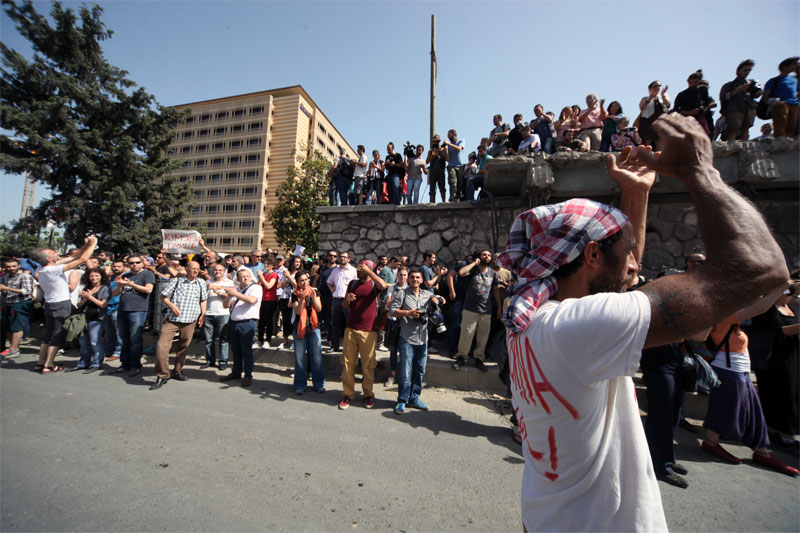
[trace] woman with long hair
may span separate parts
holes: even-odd
[[[296,276],[302,272],[302,258],[295,256],[291,256],[287,266],[281,274],[280,287],[283,291],[279,302],[280,311],[282,320],[283,341],[278,349],[290,349],[292,345],[289,340],[289,337],[292,333],[292,310],[289,305],[290,296],[297,287]]]
[[[104,346],[101,341],[104,331],[104,323],[110,292],[105,271],[100,268],[92,268],[85,272],[81,280],[82,289],[79,294],[79,299],[77,305],[78,312],[84,313],[86,321],[86,331],[80,338],[80,359],[77,365],[69,370],[73,371],[86,369],[86,374],[100,370],[104,356]]]
[[[295,277],[296,287],[291,296],[291,302],[290,306],[295,315],[294,328],[294,352],[295,356],[294,389],[295,394],[302,395],[307,387],[308,369],[306,364],[307,358],[310,363],[313,388],[315,392],[325,393],[325,377],[321,349],[321,338],[318,318],[318,314],[322,309],[321,301],[317,291],[310,286],[308,272],[298,272]]]

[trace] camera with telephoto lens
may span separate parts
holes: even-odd
[[[415,158],[416,156],[416,146],[414,145],[409,141],[407,141],[404,146],[403,151],[404,155],[410,158]]]
[[[748,90],[748,91],[751,95],[755,97],[755,96],[758,92],[762,91],[762,87],[759,81],[754,79],[749,79],[747,80],[750,86]]]
[[[418,319],[424,326],[430,321],[436,332],[440,334],[447,331],[442,310],[433,298],[430,298],[423,309],[419,309],[420,315]]]

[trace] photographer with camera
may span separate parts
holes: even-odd
[[[492,316],[492,299],[496,308],[501,308],[501,303],[498,293],[494,290],[499,281],[497,272],[491,268],[493,257],[492,251],[487,250],[472,254],[475,260],[459,269],[458,276],[469,278],[462,316],[461,329],[456,360],[451,367],[457,370],[464,366],[474,338],[476,342],[474,353],[477,368],[485,373],[488,369],[484,363],[485,351],[490,331]]]
[[[720,92],[721,114],[725,117],[727,126],[727,134],[722,140],[749,140],[749,128],[752,127],[756,114],[756,100],[762,93],[760,85],[757,80],[747,79],[755,64],[754,60],[746,59],[737,66],[735,79],[723,85]]]
[[[397,342],[398,354],[398,369],[397,373],[398,399],[394,412],[399,415],[405,414],[405,406],[427,411],[429,407],[419,399],[422,388],[422,381],[425,371],[427,359],[428,321],[441,326],[442,316],[437,304],[444,304],[444,299],[421,287],[424,278],[419,270],[412,270],[408,277],[408,287],[395,293],[391,305],[389,316],[400,322],[400,330]]]
[[[642,144],[637,128],[633,127],[629,127],[629,118],[622,116],[618,122],[618,133],[611,136],[611,143],[614,151],[620,151],[627,146],[634,147]]]
[[[403,157],[394,150],[394,145],[391,141],[387,146],[387,154],[385,160],[384,166],[386,173],[387,192],[389,197],[389,203],[396,205],[400,205],[401,191],[401,183],[405,173],[405,167]]]
[[[436,191],[437,185],[441,194],[442,202],[446,201],[445,175],[446,171],[446,166],[449,161],[449,152],[441,142],[441,138],[438,134],[433,136],[432,141],[431,148],[428,153],[426,162],[429,166],[428,182],[429,186],[430,203],[435,203]]]
[[[502,123],[502,114],[498,114],[493,117],[494,128],[489,132],[489,137],[491,144],[487,149],[492,158],[497,157],[504,154],[506,147],[510,131],[510,127],[508,123]]]

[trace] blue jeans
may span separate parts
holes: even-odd
[[[228,359],[228,327],[229,315],[206,315],[203,329],[206,343],[205,347],[206,355],[206,360],[210,363],[216,363],[215,348],[215,341],[219,340],[219,363],[226,363]]]
[[[412,345],[408,343],[400,336],[398,339],[398,372],[396,378],[398,385],[398,403],[413,403],[418,400],[422,389],[422,379],[425,373],[427,358],[427,343],[420,345]]]
[[[460,335],[461,319],[464,306],[464,301],[455,300],[449,303],[449,319],[447,327],[448,339],[448,343],[449,355],[454,356],[457,352]]]
[[[549,137],[542,142],[542,150],[547,153],[549,154],[553,154],[554,152],[554,148],[555,142],[554,138],[550,137]]]
[[[230,344],[233,355],[233,364],[232,375],[240,377],[243,371],[246,377],[252,377],[252,373],[254,365],[253,349],[252,346],[255,336],[257,327],[257,320],[243,320],[239,321],[231,322],[230,331]]]
[[[475,201],[475,192],[478,187],[482,188],[484,180],[484,174],[477,174],[467,180],[466,187],[466,197],[468,201]]]
[[[667,345],[644,350],[640,362],[647,393],[647,415],[644,427],[654,469],[657,474],[673,474],[671,466],[676,462],[674,452],[673,439],[682,415],[682,409],[684,396],[683,383],[680,372],[680,367],[683,355],[676,345]]]
[[[349,200],[349,195],[350,191],[353,181],[349,179],[342,176],[336,176],[336,185],[339,201],[341,206],[351,205],[351,202]]]
[[[121,340],[117,326],[118,314],[116,310],[112,313],[107,313],[104,320],[105,352],[105,356],[108,357],[113,355],[119,357],[121,352]]]
[[[338,206],[338,201],[336,189],[335,179],[330,181],[328,189],[328,206]]]
[[[104,348],[101,339],[103,335],[105,321],[101,320],[87,322],[87,330],[80,338],[80,359],[77,365],[78,368],[85,368],[90,367],[100,368],[104,357]]]
[[[407,190],[408,204],[415,204],[419,203],[420,187],[421,187],[422,179],[413,178],[409,178],[407,184]]]
[[[121,340],[121,350],[120,357],[121,367],[130,370],[138,368],[142,368],[141,360],[143,349],[143,337],[144,326],[147,314],[147,311],[135,312],[130,312],[118,311],[117,322],[117,326],[118,334]]]
[[[312,380],[314,390],[322,390],[325,386],[325,378],[321,348],[321,338],[319,329],[307,330],[305,338],[298,338],[296,327],[294,333],[294,353],[295,357],[294,386],[295,391],[304,391],[307,385],[308,371],[306,367],[306,356],[308,356],[311,368]],[[309,323],[306,328],[311,328]]]
[[[400,205],[400,176],[394,175],[386,178],[387,187],[387,191],[389,198],[389,203],[396,205]]]

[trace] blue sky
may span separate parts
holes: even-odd
[[[686,87],[686,76],[701,67],[716,98],[722,84],[734,78],[736,64],[747,57],[757,61],[752,76],[763,82],[777,74],[777,65],[783,58],[800,53],[800,2],[710,1],[679,2],[666,0],[657,2],[564,1],[560,2],[425,2],[103,1],[104,21],[115,35],[103,45],[108,61],[125,70],[165,106],[301,84],[351,144],[384,150],[387,141],[428,144],[430,18],[437,15],[437,132],[455,127],[470,150],[490,131],[492,114],[500,112],[508,122],[517,111],[530,120],[537,102],[557,114],[563,105],[583,104],[587,93],[594,92],[607,101],[620,100],[625,114],[635,118],[649,82],[658,79],[668,84],[671,98]],[[0,224],[19,216],[24,179],[2,174],[3,193],[0,197]],[[22,52],[28,48],[4,13],[0,18],[0,40]],[[49,11],[49,2],[35,2],[40,13]],[[68,7],[79,7],[78,2],[63,2]],[[39,184],[37,198],[47,193]]]

